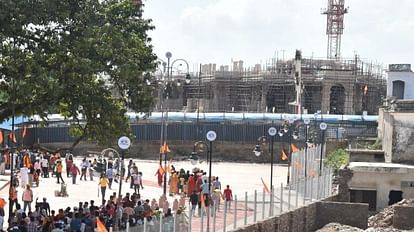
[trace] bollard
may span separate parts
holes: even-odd
[[[203,213],[204,209],[201,209],[201,216],[200,225],[201,223],[200,227],[200,231],[203,232],[204,222],[204,211]]]
[[[289,185],[288,192],[288,210],[290,210],[291,206],[291,186],[293,185],[289,184],[288,187]]]
[[[227,204],[226,200],[224,206],[223,221],[223,232],[226,232],[226,222],[227,218],[226,220],[227,216]]]
[[[234,210],[234,221],[233,228],[236,229],[237,227],[237,195],[235,195]]]
[[[214,204],[213,207],[213,227],[212,225],[213,229],[213,232],[217,231],[216,230],[216,217],[217,213],[216,209],[217,211],[216,206],[216,204]]]
[[[163,216],[161,212],[160,217],[159,225],[160,224],[159,232],[163,232]]]
[[[281,183],[281,189],[280,204],[280,214],[282,214],[283,210],[283,183]]]
[[[176,232],[176,227],[177,219],[176,221],[177,216],[176,212],[174,212],[173,219],[173,232]]]
[[[113,228],[112,225],[109,229],[109,232],[113,232]]]
[[[262,202],[262,219],[264,219],[265,209],[265,192],[263,189]]]
[[[245,210],[244,215],[244,225],[247,225],[247,210],[248,196],[246,191],[245,193],[245,203],[244,212]]]
[[[254,194],[254,213],[253,218],[254,216],[253,222],[256,223],[257,215],[256,216],[257,212],[257,192],[255,189]]]
[[[143,226],[144,224],[143,232],[146,232],[147,230],[146,231],[147,227],[146,229],[147,225],[147,219],[148,218],[144,217],[144,222]]]
[[[191,232],[192,230],[192,219],[193,213],[190,207],[189,221],[188,228],[188,232]],[[163,232],[161,230],[161,226],[160,228],[160,232]],[[160,223],[161,225],[161,220]]]
[[[126,232],[129,232],[129,226],[130,228],[129,222],[129,220],[126,224]]]

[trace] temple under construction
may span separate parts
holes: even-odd
[[[202,112],[253,112],[296,113],[314,113],[319,112],[333,114],[377,114],[386,90],[386,83],[384,71],[381,66],[361,60],[357,55],[354,59],[326,59],[302,58],[298,50],[294,59],[287,60],[273,59],[265,64],[244,69],[242,61],[233,62],[233,66],[221,66],[217,68],[215,64],[202,65],[197,74],[192,76],[190,82],[185,82],[185,75],[171,73],[170,79],[177,80],[170,83],[168,89],[168,99],[165,103],[169,111]],[[158,93],[158,101],[154,111],[160,111],[162,95]]]

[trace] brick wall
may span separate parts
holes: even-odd
[[[414,213],[414,207],[404,206],[399,206],[395,205],[394,207],[393,226],[395,228],[403,230],[409,230],[414,228],[414,220],[412,220]]]

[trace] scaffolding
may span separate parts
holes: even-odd
[[[170,99],[169,111],[199,112],[240,112],[261,113],[265,112],[284,113],[296,113],[295,102],[297,98],[295,83],[295,64],[293,59],[287,60],[274,58],[262,65],[235,70],[227,70],[221,67],[216,70],[216,65],[208,65],[214,69],[204,69],[195,76],[190,83],[176,89],[175,99]],[[365,114],[376,115],[382,99],[386,94],[386,88],[385,73],[381,66],[370,62],[366,62],[356,56],[352,59],[342,59],[338,60],[318,58],[305,58],[301,60],[301,81],[302,85],[301,100],[301,108],[303,113],[315,113],[319,112],[333,114]],[[175,79],[181,79],[178,75]]]

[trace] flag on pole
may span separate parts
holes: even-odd
[[[99,232],[108,232],[108,231],[105,226],[101,221],[98,216],[97,218],[96,216],[97,230]]]
[[[168,146],[167,143],[163,143],[165,144],[161,145],[160,149],[160,153],[163,154],[171,152],[171,151]]]
[[[26,126],[24,126],[22,132],[22,137],[23,139],[26,135],[27,133],[26,129],[27,130]]]
[[[4,131],[0,130],[0,144],[4,143],[3,142],[3,132]]]
[[[264,181],[262,177],[261,180],[264,187],[265,192],[270,193],[270,191],[268,187]]]
[[[164,168],[163,170],[162,165],[160,165],[158,169],[159,175],[163,176],[162,175],[164,174]]]
[[[10,139],[13,143],[17,143],[16,137],[14,133],[12,131],[9,135],[9,141]]]
[[[282,153],[281,159],[284,160],[288,160],[288,157],[285,152],[283,148]]]
[[[300,150],[298,147],[293,144],[291,144],[291,148],[292,152],[299,152]]]

